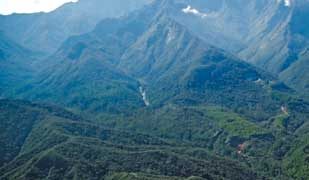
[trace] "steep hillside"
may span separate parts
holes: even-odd
[[[294,63],[287,69],[280,74],[281,78],[285,80],[287,84],[288,84],[292,87],[299,90],[299,92],[303,94],[304,96],[308,97],[309,85],[309,72],[308,74],[309,65],[308,60],[309,62],[309,50],[306,50],[299,55],[297,62]]]
[[[258,121],[266,120],[275,114],[281,112],[280,107],[288,102],[289,96],[292,100],[293,91],[267,73],[248,64],[242,61],[221,49],[212,46],[207,44],[202,40],[195,36],[183,26],[172,19],[169,15],[168,9],[162,10],[153,17],[149,26],[123,54],[117,67],[141,81],[145,85],[150,100],[154,106],[171,101],[186,104],[186,102],[197,104],[201,103],[214,104],[232,109],[235,111],[248,116]],[[298,111],[296,108],[292,110]]]
[[[303,23],[309,14],[309,2],[305,0],[292,1],[290,6],[282,8],[277,12],[268,24],[275,22],[279,24],[273,28],[267,25],[267,29],[272,29],[265,32],[261,31],[258,37],[264,37],[251,42],[248,49],[244,50],[241,54],[244,58],[248,59],[255,64],[272,72],[279,75],[279,77],[289,85],[300,92],[307,90],[308,82],[306,78],[309,72],[305,70],[308,65],[308,58],[305,54],[309,46],[308,36],[309,28],[307,24]],[[298,66],[302,63],[302,67]],[[282,14],[286,11],[285,15]],[[280,16],[282,20],[278,18]]]
[[[72,37],[62,44],[58,51],[37,65],[42,67],[31,81],[27,82],[10,97],[15,97],[24,98],[29,100],[49,102],[55,103],[82,111],[92,112],[95,115],[105,112],[120,114],[130,112],[131,110],[145,106],[139,88],[140,82],[124,73],[122,70],[115,68],[124,52],[148,26],[148,19],[138,18],[143,16],[150,17],[154,12],[145,12],[145,14],[133,13],[130,17],[121,19],[103,20],[92,33]]]
[[[134,13],[127,17],[104,20],[90,33],[68,39],[57,52],[45,61],[52,65],[39,73],[38,78],[19,95],[24,98],[57,103],[69,107],[88,112],[97,117],[96,122],[112,128],[133,133],[140,133],[190,144],[194,147],[203,148],[247,164],[263,176],[282,178],[289,174],[284,172],[284,167],[280,164],[288,155],[290,148],[297,139],[295,135],[308,121],[308,103],[298,98],[295,92],[269,74],[244,62],[223,50],[208,44],[173,18],[170,14],[168,1],[161,1]],[[163,174],[169,176],[180,176],[176,174]],[[290,139],[289,143],[284,143],[286,139]],[[262,160],[257,163],[258,158]],[[300,165],[305,168],[305,164]]]
[[[307,0],[286,1],[270,0],[254,0],[250,1],[240,0],[235,0],[229,1],[225,0],[217,1],[209,0],[205,1],[197,0],[175,0],[167,2],[170,16],[179,23],[187,27],[193,33],[208,43],[224,49],[231,53],[236,54],[241,58],[270,72],[274,75],[277,75],[290,86],[300,91],[303,91],[304,84],[297,81],[292,82],[284,75],[284,71],[294,72],[288,69],[296,69],[292,66],[302,59],[302,53],[308,49],[308,26],[305,22],[309,12]],[[304,75],[295,72],[291,76],[301,80]],[[309,64],[307,58],[304,63]],[[305,71],[303,67],[300,71]],[[305,86],[308,86],[306,81]],[[297,85],[292,84],[297,82]]]
[[[1,155],[0,160],[0,167],[14,159],[18,155],[22,148],[27,138],[31,132],[34,126],[41,121],[47,118],[52,118],[56,116],[58,117],[67,118],[78,120],[78,117],[64,110],[57,108],[58,107],[40,105],[22,101],[0,100],[0,127],[1,131],[0,136],[0,141],[1,145],[0,150]]]
[[[34,61],[34,53],[30,51],[19,45],[6,36],[0,31],[0,98],[5,93],[7,93],[26,80],[30,79],[32,75],[32,64]]]
[[[103,20],[89,33],[73,36],[66,40],[54,54],[39,63],[42,67],[31,81],[25,82],[21,88],[16,88],[11,97],[58,104],[81,113],[90,120],[78,122],[66,117],[47,118],[36,123],[16,158],[0,170],[1,178],[16,179],[31,178],[41,179],[45,177],[71,179],[78,177],[85,179],[101,177],[113,179],[173,179],[177,178],[232,179],[256,179],[260,177],[283,179],[293,178],[297,179],[308,178],[307,168],[306,151],[308,136],[309,103],[299,97],[298,93],[283,83],[274,75],[247,63],[231,53],[242,53],[248,44],[259,41],[260,29],[251,28],[260,23],[264,33],[272,34],[274,29],[281,35],[276,27],[286,23],[286,15],[292,16],[291,7],[278,1],[254,1],[236,0],[232,3],[226,0],[210,1],[210,7],[201,0],[161,0],[121,18]],[[307,50],[299,54],[300,60],[286,68],[290,83],[301,82],[306,76],[306,72],[299,69],[306,66]],[[307,88],[305,84],[297,84],[294,88]],[[280,14],[271,25],[273,14]],[[295,70],[303,73],[294,78]],[[243,4],[245,11],[237,12]],[[232,46],[221,46],[231,41]],[[211,20],[209,24],[200,24],[207,20]],[[194,10],[195,6],[203,8],[198,11]],[[250,39],[252,33],[256,35],[254,39]],[[216,30],[226,27],[230,27],[221,31]],[[213,153],[223,157],[218,159]],[[305,34],[301,27],[298,31]],[[288,71],[292,66],[296,69]],[[201,27],[199,32],[196,27]],[[280,47],[275,46],[272,50]]]
[[[115,69],[109,64],[109,61],[114,59],[109,59],[109,54],[102,51],[100,52],[94,51],[82,43],[75,46],[67,52],[57,54],[44,62],[50,61],[50,65],[46,67],[41,71],[30,81],[26,82],[24,86],[16,91],[15,96],[36,101],[48,102],[76,109],[83,112],[98,113],[108,112],[109,113],[117,113],[115,114],[130,112],[132,109],[144,106],[139,90],[139,82],[134,79]],[[78,57],[80,59],[73,59]]]

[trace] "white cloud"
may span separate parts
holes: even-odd
[[[284,6],[289,7],[293,4],[292,3],[291,0],[283,0],[277,0],[278,3],[282,3],[282,1],[283,1],[284,5]]]
[[[183,12],[187,14],[191,14],[202,17],[203,18],[207,17],[207,14],[206,13],[202,13],[198,10],[194,8],[192,8],[189,4],[186,8],[182,9],[182,13]]]
[[[48,12],[53,10],[57,8],[63,4],[69,2],[76,2],[79,0],[0,0],[0,14],[5,14],[5,15],[13,13],[24,13],[43,12]]]
[[[290,5],[291,7],[291,1],[289,0],[284,0],[285,6],[289,7]]]

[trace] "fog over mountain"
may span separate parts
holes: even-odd
[[[309,10],[309,0],[127,0],[81,0],[77,3],[68,3],[50,13],[16,14],[0,17],[0,179],[88,179],[153,180],[248,179],[308,179],[309,147],[309,48],[309,25],[306,20]]]
[[[70,36],[85,33],[92,30],[101,19],[106,18],[119,17],[152,1],[150,0],[129,0],[125,3],[121,0],[110,1],[108,0],[81,0],[76,3],[68,3],[50,13],[20,14],[15,14],[8,16],[0,16],[1,29],[6,35],[22,45],[35,51],[43,52],[49,54],[56,50],[64,40]]]

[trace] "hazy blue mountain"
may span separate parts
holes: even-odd
[[[268,25],[265,34],[265,30],[260,32],[258,36],[249,45],[250,47],[242,52],[241,55],[257,65],[271,72],[278,74],[280,78],[288,84],[301,92],[308,91],[308,77],[308,71],[305,70],[309,63],[308,56],[304,55],[309,47],[308,35],[309,27],[306,23],[303,23],[309,14],[309,2],[305,0],[300,0],[298,1],[292,1],[291,7],[281,7],[268,23],[269,24],[276,22],[276,26],[272,28]],[[291,81],[292,76],[295,80]],[[301,67],[297,64],[302,64],[302,67]],[[288,73],[290,77],[286,77]],[[257,24],[256,28],[259,28]],[[297,73],[295,70],[297,67]]]
[[[139,90],[139,82],[116,69],[114,69],[110,62],[117,58],[102,49],[94,50],[85,43],[87,42],[79,42],[72,47],[64,46],[64,51],[60,51],[44,61],[43,63],[47,63],[48,65],[40,70],[31,81],[27,82],[23,87],[16,92],[17,97],[20,97],[32,100],[54,103],[77,109],[84,112],[88,111],[100,113],[104,112],[115,113],[119,114],[120,113],[130,112],[131,108],[143,107],[144,105]],[[97,44],[91,43],[93,45]]]
[[[21,83],[28,79],[32,76],[32,64],[34,61],[35,54],[29,50],[19,45],[15,42],[9,38],[2,32],[0,32],[0,98],[4,92],[10,91]]]
[[[141,14],[132,13],[132,17],[124,18],[125,20],[110,19],[104,20],[98,24],[95,30],[91,33],[78,36],[73,36],[63,43],[57,52],[38,64],[43,69],[39,69],[32,81],[26,82],[24,86],[16,91],[12,97],[16,96],[21,98],[25,98],[31,100],[57,103],[63,105],[77,108],[78,110],[95,112],[100,113],[107,111],[111,113],[121,113],[130,112],[132,108],[145,107],[139,90],[140,82],[126,74],[120,68],[115,68],[126,48],[134,42],[141,32],[148,27],[147,19],[143,19]],[[110,36],[109,33],[116,33]]]
[[[280,74],[281,78],[285,80],[290,86],[300,90],[300,94],[301,93],[308,97],[309,77],[308,69],[309,67],[309,62],[308,64],[309,56],[309,52],[307,49],[299,54],[297,61],[291,65],[288,69],[285,70]]]
[[[204,1],[198,0],[175,0],[169,2],[169,12],[176,21],[186,26],[189,30],[197,35],[206,42],[238,55],[241,58],[270,72],[275,75],[277,75],[284,81],[301,92],[307,90],[308,83],[304,77],[295,73],[290,75],[307,83],[300,83],[297,80],[293,82],[286,78],[284,71],[290,72],[296,72],[288,68],[296,69],[292,65],[304,56],[300,55],[308,48],[308,26],[305,22],[309,12],[307,0],[298,0],[292,1],[287,5],[285,1],[271,0],[253,0],[249,1],[241,0],[221,0],[217,1],[209,0]],[[300,69],[299,71],[305,71]]]
[[[99,21],[105,18],[119,17],[124,15],[149,3],[152,0],[127,0],[125,3],[121,0],[81,0],[76,3],[68,3],[64,5],[52,12],[48,13],[22,14],[14,14],[7,16],[0,16],[0,22],[1,26],[0,28],[6,35],[20,44],[32,50],[44,52],[51,55],[61,44],[64,41],[70,36],[85,33],[92,30]]]

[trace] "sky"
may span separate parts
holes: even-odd
[[[57,8],[63,4],[67,2],[75,2],[78,0],[0,0],[0,14],[9,15],[7,14],[18,13],[24,13],[43,12],[49,12]]]

